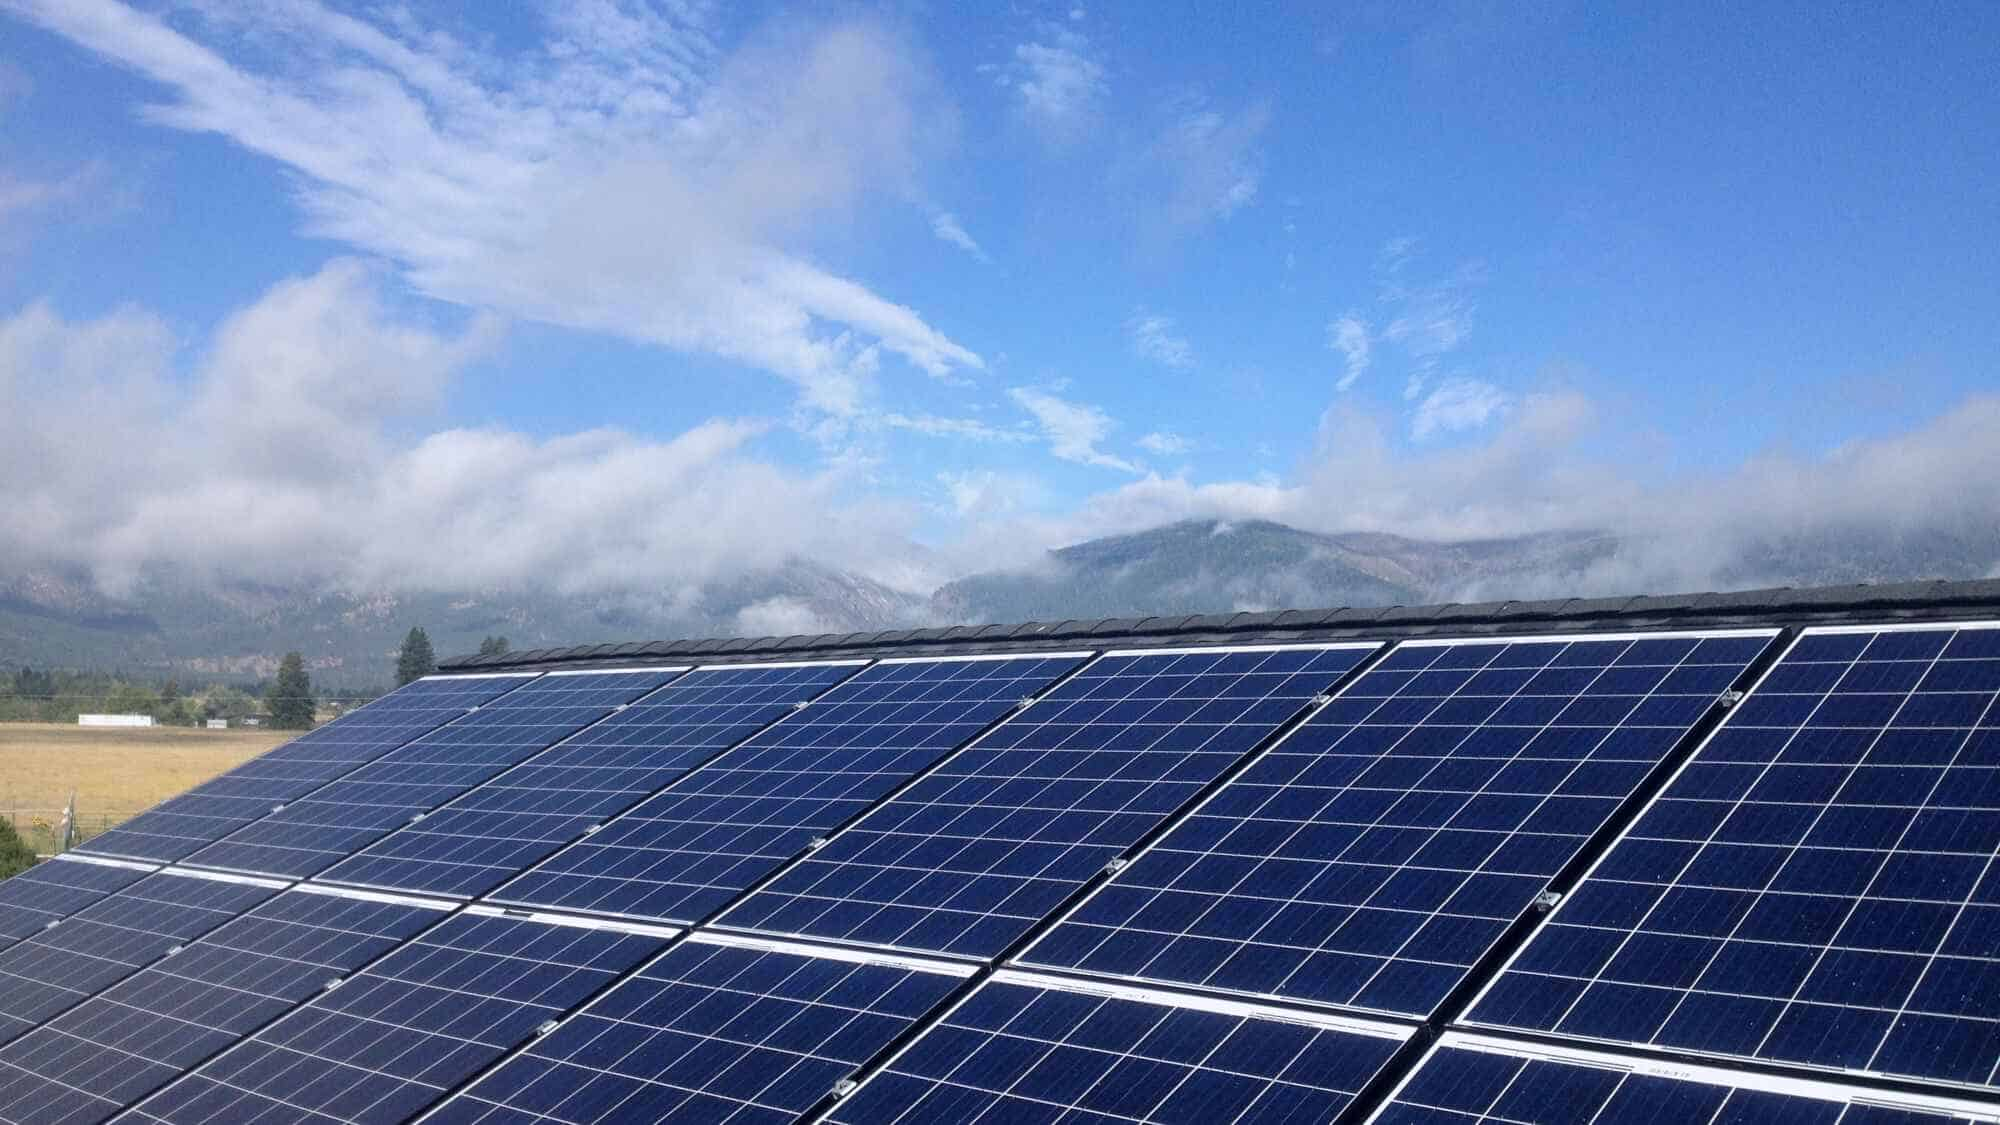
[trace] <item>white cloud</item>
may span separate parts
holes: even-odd
[[[56,564],[83,566],[114,590],[154,565],[233,578],[315,582],[342,588],[646,590],[666,597],[802,555],[863,572],[890,568],[913,513],[895,505],[847,499],[848,483],[838,472],[798,473],[755,460],[745,448],[764,428],[756,422],[715,420],[661,441],[606,428],[540,438],[498,428],[432,430],[423,426],[455,375],[494,346],[494,329],[482,318],[452,330],[397,312],[382,300],[367,270],[339,261],[314,276],[282,283],[224,323],[188,372],[178,369],[176,336],[157,316],[130,309],[75,323],[39,304],[0,321],[0,397],[20,406],[0,413],[0,478],[9,481],[9,504],[0,507],[0,569]]]
[[[933,214],[931,222],[933,233],[937,238],[966,252],[982,263],[991,262],[989,256],[964,228],[955,215],[950,212],[940,211]]]
[[[1009,396],[1036,420],[1054,456],[1066,461],[1130,472],[1140,471],[1131,462],[1104,452],[1097,447],[1116,428],[1113,420],[1098,407],[1066,400],[1046,391],[1023,387],[1009,389]]]
[[[1439,434],[1475,429],[1486,425],[1511,405],[1511,397],[1494,384],[1467,377],[1452,377],[1444,380],[1418,403],[1411,421],[1412,438],[1420,441]]]
[[[935,375],[982,365],[978,356],[929,326],[918,313],[813,264],[807,255],[815,221],[849,211],[870,194],[908,192],[949,119],[917,52],[876,23],[778,27],[725,57],[698,16],[670,18],[603,4],[557,12],[545,46],[505,57],[464,45],[405,10],[376,24],[305,1],[271,8],[200,7],[167,23],[109,0],[0,0],[3,6],[165,86],[171,98],[144,111],[157,124],[220,135],[291,169],[310,232],[392,259],[421,292],[441,299],[734,360],[793,380],[813,409],[851,415],[865,398],[882,351]]]
[[[1034,441],[1034,435],[1020,430],[1002,429],[976,419],[940,416],[926,413],[909,414],[892,412],[875,417],[880,424],[887,428],[917,433],[927,436],[952,438],[991,443],[1014,443]]]
[[[1016,45],[1007,64],[993,68],[1002,87],[1013,91],[1019,113],[1049,142],[1060,146],[1074,143],[1094,129],[1100,118],[1101,105],[1107,94],[1106,71],[1087,37],[1072,28],[1044,22],[1036,40]],[[1072,23],[1081,19],[1072,13]]]
[[[1342,354],[1345,368],[1336,383],[1336,389],[1343,392],[1349,389],[1370,366],[1371,334],[1367,322],[1356,313],[1348,312],[1328,325],[1328,346]]]
[[[1146,434],[1136,442],[1141,448],[1160,456],[1176,456],[1185,454],[1191,451],[1194,446],[1188,440],[1177,434],[1170,431],[1157,431]]]
[[[1023,475],[980,469],[938,472],[936,478],[946,497],[948,512],[962,520],[976,522],[1014,515],[1041,502],[1046,493],[1039,481]]]
[[[1172,237],[1228,218],[1254,200],[1261,184],[1263,161],[1261,143],[1271,118],[1270,107],[1262,102],[1229,112],[1212,108],[1204,99],[1190,97],[1170,108],[1162,125],[1141,146],[1125,155],[1112,170],[1114,185],[1130,196],[1151,236]]]
[[[1176,325],[1172,318],[1141,311],[1126,322],[1126,330],[1133,352],[1143,358],[1170,368],[1184,370],[1195,366],[1192,346],[1186,338],[1175,331]]]

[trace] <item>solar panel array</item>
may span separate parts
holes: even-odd
[[[178,796],[91,840],[91,852],[161,862],[181,860],[269,813],[273,806],[292,800],[490,702],[534,678],[524,674],[429,677],[405,687]]]
[[[613,673],[558,673],[531,681],[471,713],[315,788],[187,857],[188,864],[299,877],[312,875],[450,800],[667,682],[685,668]]]
[[[1351,670],[1375,645],[1304,648],[1108,653],[976,744],[930,773],[723,916],[725,925],[931,952],[993,958],[1069,895]]]
[[[1846,1086],[1708,1067],[1628,1058],[1584,1050],[1525,1045],[1449,1031],[1381,1110],[1369,1119],[1370,1125],[1568,1125],[1573,1122],[1654,1123],[1661,1125],[1944,1125],[1991,1118],[1993,1106],[1950,1097],[1864,1092]]]
[[[544,753],[539,754],[326,871],[326,879],[403,890],[469,895],[489,890],[583,834],[587,829],[637,803],[705,760],[800,706],[854,672],[860,662],[715,668],[695,670]]]
[[[2000,627],[1944,624],[1499,637],[636,668],[422,679],[0,886],[0,1125],[293,1120],[517,1125],[621,1121],[878,1123],[1657,1122],[1920,1125],[2000,1116]]]
[[[543,907],[580,909],[645,919],[698,921],[830,830],[923,770],[1083,661],[1084,653],[993,660],[886,661],[858,674],[825,697],[694,773],[497,892],[496,901]]]
[[[1831,630],[1803,636],[1485,994],[1471,1016],[1480,1024],[1557,1032],[1569,1036],[1994,1087],[2000,1063],[2000,868],[2000,629]]]

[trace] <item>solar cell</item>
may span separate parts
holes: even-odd
[[[425,1118],[428,1125],[533,1125],[540,1122],[697,1121],[719,1125],[788,1125],[834,1090],[835,1086],[946,998],[971,968],[700,934],[678,945]]]
[[[2000,628],[1981,626],[1807,630],[1487,989],[1471,1012],[1472,1021],[1591,1039],[1993,1087],[2000,1054],[2000,814]]]
[[[202,784],[84,843],[82,850],[99,854],[175,862],[270,812],[273,805],[291,800],[492,700],[535,677],[532,673],[430,677],[414,682]]]
[[[168,870],[146,877],[0,952],[0,1043],[5,1043],[148,965],[177,952],[182,945],[258,904],[283,887],[273,881]]]
[[[70,915],[131,884],[156,869],[150,866],[119,861],[97,860],[66,853],[0,881],[0,949],[40,932],[49,924]]]
[[[534,1034],[539,1028],[661,948],[672,932],[502,916],[499,911],[475,906],[456,914],[153,1095],[129,1112],[130,1120],[202,1125],[251,1120],[318,1120],[370,1125],[402,1122]]]
[[[920,1122],[1051,1123],[1102,1125],[1125,1122],[1219,1125],[1271,1125],[1334,1121],[1403,1044],[1408,1029],[1222,1000],[1201,1001],[1145,990],[1002,970],[993,976],[838,1104],[828,1120],[846,1125],[913,1125]]]
[[[1088,898],[1021,957],[1021,963],[1427,1017],[1641,784],[1769,644],[1776,630],[1729,633],[1406,642],[1377,663]]]
[[[398,830],[324,872],[319,878],[358,885],[472,897],[491,889],[598,824],[664,787],[678,776],[786,714],[853,673],[865,660],[838,663],[719,666],[695,670],[620,712],[462,795],[421,821]]]
[[[1866,1090],[1839,1084],[1676,1063],[1666,1064],[1581,1050],[1516,1044],[1458,1032],[1447,1032],[1369,1121],[1369,1125],[1570,1125],[1574,1123],[1695,1125],[1948,1125],[1953,1122],[2000,1120],[2000,1107],[1945,1097]]]
[[[300,878],[310,876],[412,820],[663,684],[685,669],[651,669],[642,671],[555,673],[531,681],[450,725],[435,730],[283,805],[225,838],[190,855],[188,863],[219,868]]]
[[[402,900],[331,889],[303,888],[279,894],[185,947],[180,953],[151,965],[0,1048],[0,1121],[15,1125],[95,1125],[434,922],[453,904],[440,901]]]
[[[848,679],[821,699],[714,760],[491,895],[497,901],[678,921],[700,919],[921,770],[926,769],[1080,663],[1086,653],[1052,653],[1021,657],[881,661]]]
[[[844,831],[721,917],[722,924],[771,932],[804,934],[887,947],[991,958],[1064,903],[1066,898],[1332,685],[1378,646],[1358,645],[1113,652],[1105,655]]]

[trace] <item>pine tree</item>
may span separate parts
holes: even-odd
[[[413,627],[406,636],[399,651],[397,663],[397,687],[403,686],[436,671],[435,655],[429,638],[421,627]]]
[[[479,655],[503,655],[509,652],[511,648],[508,638],[502,634],[498,636],[487,636],[481,641],[478,651]]]
[[[268,692],[266,699],[272,726],[281,729],[309,729],[313,726],[315,707],[312,697],[309,678],[303,666],[302,655],[294,650],[283,657],[277,675]]]

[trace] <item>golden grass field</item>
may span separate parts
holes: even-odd
[[[12,819],[28,843],[46,851],[52,827],[74,790],[79,826],[86,835],[99,832],[293,737],[294,733],[249,729],[221,731],[171,727],[111,729],[49,723],[0,723],[0,817]]]

